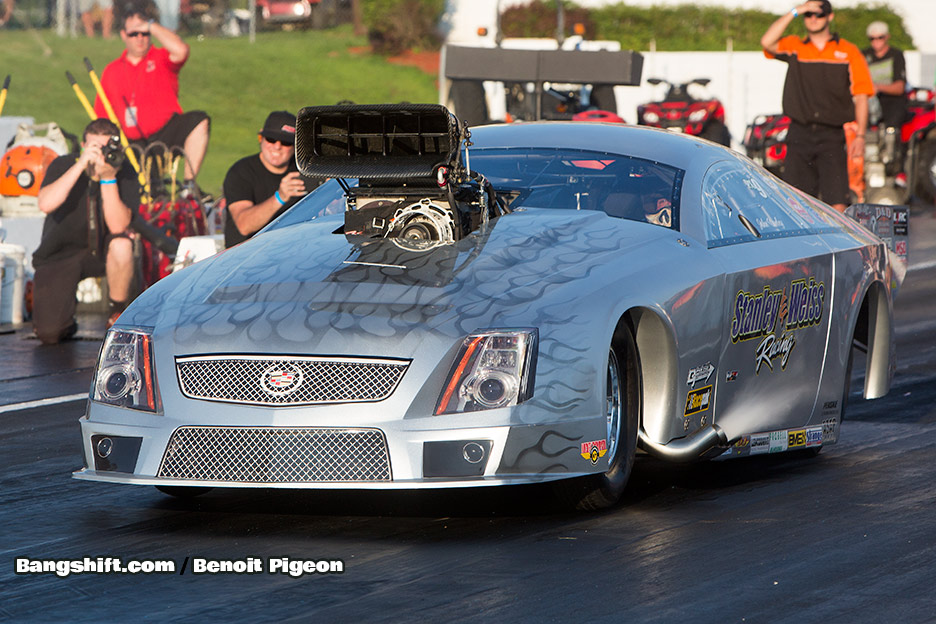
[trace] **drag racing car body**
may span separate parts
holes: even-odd
[[[86,467],[74,475],[82,479],[158,486],[172,493],[196,492],[185,487],[430,488],[554,482],[558,494],[586,509],[610,505],[620,496],[638,449],[672,461],[803,449],[811,452],[836,441],[848,393],[853,344],[867,351],[864,396],[885,395],[893,373],[892,299],[904,274],[881,240],[813,198],[801,194],[734,152],[705,141],[648,128],[596,123],[550,122],[472,128],[470,137],[441,105],[304,108],[299,117],[296,156],[303,173],[333,177],[254,238],[160,281],[134,301],[106,337],[81,429]]]

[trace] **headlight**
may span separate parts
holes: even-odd
[[[698,109],[689,114],[689,121],[693,123],[697,123],[705,120],[708,115],[708,109]]]
[[[527,400],[533,395],[538,339],[538,332],[535,328],[485,331],[470,335],[463,341],[435,410],[435,415],[466,412],[512,406]]]
[[[652,124],[659,123],[660,119],[658,113],[648,111],[644,113],[643,118],[645,123]]]
[[[92,400],[111,405],[152,412],[158,412],[161,408],[155,374],[151,330],[141,328],[125,329],[110,329],[105,338],[99,359],[92,389]]]

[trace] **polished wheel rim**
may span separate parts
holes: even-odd
[[[617,357],[613,349],[609,351],[606,387],[606,409],[607,431],[607,449],[609,456],[609,462],[613,461],[619,436],[622,413],[620,376]]]

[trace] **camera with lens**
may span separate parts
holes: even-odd
[[[125,158],[124,150],[121,144],[119,136],[113,134],[101,149],[105,161],[110,165],[116,169],[120,168]]]

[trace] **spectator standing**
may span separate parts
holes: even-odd
[[[15,0],[0,0],[0,27],[4,26],[11,20],[15,4]]]
[[[844,211],[848,202],[848,158],[859,158],[864,153],[868,111],[868,96],[875,94],[867,64],[859,49],[830,30],[834,15],[829,0],[808,0],[777,19],[767,30],[761,40],[765,56],[786,62],[788,66],[783,92],[783,112],[792,119],[787,138],[788,152],[785,160],[784,179],[792,185]],[[799,15],[803,17],[807,36],[782,35]],[[843,124],[856,120],[859,129],[856,137],[846,152],[846,140]]]
[[[882,123],[889,127],[900,127],[905,120],[907,107],[906,90],[906,66],[903,52],[899,49],[889,45],[890,34],[888,25],[882,21],[874,21],[867,27],[866,31],[870,46],[863,51],[882,110]]]
[[[296,116],[286,111],[274,111],[269,114],[258,136],[260,151],[256,154],[239,159],[227,172],[223,186],[224,196],[227,202],[227,210],[225,222],[225,246],[230,247],[247,239],[284,212],[303,196],[312,189],[307,186],[308,179],[302,177],[298,171],[294,156]]]
[[[102,73],[101,80],[105,92],[127,136],[131,141],[144,143],[160,141],[171,147],[181,147],[186,154],[185,179],[193,186],[207,150],[210,128],[210,119],[204,111],[183,112],[179,102],[179,72],[189,57],[190,47],[173,31],[148,18],[142,7],[130,6],[123,17],[120,34],[126,48],[122,55],[107,66]],[[95,101],[95,111],[100,116],[105,116],[106,111],[99,97]],[[154,37],[162,47],[151,45]]]
[[[80,157],[72,154],[59,157],[49,164],[38,197],[38,207],[46,215],[40,243],[33,256],[35,270],[33,319],[34,331],[44,344],[53,344],[70,337],[78,330],[75,320],[77,284],[86,277],[106,275],[110,302],[112,323],[129,302],[133,268],[132,241],[126,233],[140,200],[140,189],[135,172],[125,161],[119,168],[106,160],[102,149],[119,131],[108,119],[97,119],[85,127]]]
[[[112,35],[113,15],[113,0],[79,0],[78,7],[81,14],[81,19],[87,38],[93,38],[95,34],[95,23],[100,20],[102,37],[105,39],[110,39]],[[98,10],[96,14],[95,9],[96,6]]]

